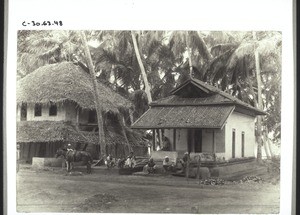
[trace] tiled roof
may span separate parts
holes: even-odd
[[[234,105],[226,105],[222,106],[174,106],[173,107],[167,106],[156,106],[152,107],[139,118],[132,126],[132,128],[152,129],[153,128],[222,128],[228,117],[234,109]]]
[[[231,102],[231,100],[222,96],[218,94],[217,94],[210,95],[212,96],[201,98],[183,98],[176,95],[172,95],[158,100],[151,103],[151,106],[173,106],[192,105],[196,105],[215,104],[226,103]]]

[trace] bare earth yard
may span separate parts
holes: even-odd
[[[187,181],[184,177],[167,176],[159,176],[149,175],[145,176],[131,175],[119,175],[116,171],[102,170],[90,175],[82,174],[84,175],[71,175],[60,169],[33,170],[29,168],[21,168],[17,175],[17,208],[18,212],[77,212],[136,213],[260,213],[279,213],[279,184],[274,185],[268,182],[260,183],[253,182],[245,183],[237,183],[229,182],[224,185],[199,185],[197,179],[190,179]]]

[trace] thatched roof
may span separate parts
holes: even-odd
[[[83,140],[81,136],[76,131],[71,124],[61,121],[21,121],[17,123],[17,142],[23,143],[36,142],[53,142],[66,141],[68,140],[77,142],[78,141],[82,141],[87,142],[87,140]]]
[[[82,108],[95,109],[95,101],[93,91],[94,93],[92,80],[89,74],[80,67],[70,62],[63,62],[56,64],[52,64],[41,67],[18,81],[17,86],[17,103],[42,103],[71,101],[77,103]],[[103,110],[111,110],[116,111],[120,107],[131,108],[131,102],[103,84],[98,82],[99,96]]]
[[[125,130],[128,141],[131,146],[143,146],[147,147],[149,142],[148,140],[144,138],[142,133],[138,131],[136,131],[132,129],[125,127]]]

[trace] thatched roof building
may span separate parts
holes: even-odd
[[[17,104],[25,103],[29,104],[54,102],[56,103],[68,101],[74,102],[82,108],[91,109],[95,109],[95,103],[92,80],[89,74],[80,67],[70,62],[64,62],[56,64],[52,64],[41,67],[18,81],[17,86]],[[117,111],[118,107],[130,108],[132,106],[131,102],[100,82],[98,81],[99,97],[104,111],[110,110]]]
[[[22,156],[29,161],[34,156],[41,156],[52,157],[57,148],[61,147],[67,143],[84,146],[88,145],[88,150],[97,153],[97,145],[99,144],[98,129],[96,118],[93,82],[89,73],[80,67],[70,62],[62,62],[62,63],[46,65],[34,71],[18,81],[17,86],[17,109],[19,116],[17,119],[17,142],[22,144],[21,148],[24,152]],[[124,136],[124,133],[120,132],[123,128],[122,117],[126,118],[125,114],[129,114],[129,110],[133,107],[131,102],[111,89],[111,88],[98,81],[99,97],[103,111],[104,120],[105,143],[107,147],[111,148],[109,154],[113,149],[115,154],[119,154],[126,148],[128,143],[133,147],[145,146],[141,134],[131,130],[125,126],[125,133],[128,137]],[[54,115],[50,115],[50,108],[53,104],[58,105]],[[40,114],[36,114],[36,106],[42,103]],[[21,116],[24,111],[24,103],[26,111],[25,118]],[[92,115],[92,121],[89,120]]]
[[[49,143],[54,142],[77,142],[91,144],[98,144],[99,140],[98,133],[92,132],[79,131],[75,126],[68,122],[58,121],[34,121],[36,122],[28,121],[21,121],[17,123],[17,142],[22,143],[47,142]],[[123,136],[112,130],[105,129],[105,140],[106,144],[113,145],[121,145],[125,144],[125,140]],[[133,146],[144,146],[145,141],[142,137],[141,133],[134,131],[127,127],[125,130],[129,143]]]

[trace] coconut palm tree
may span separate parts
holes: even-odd
[[[99,136],[100,154],[100,158],[105,155],[105,140],[102,115],[102,110],[101,103],[98,96],[99,94],[97,84],[97,79],[96,75],[92,61],[91,55],[89,50],[85,33],[81,31],[79,34],[81,39],[84,50],[85,56],[86,56],[86,60],[88,64],[89,71],[93,81],[94,93],[95,100],[96,102],[96,106],[98,129]]]
[[[17,74],[20,79],[36,69],[44,65],[49,64],[56,63],[64,61],[73,61],[75,55],[78,59],[82,60],[82,51],[78,44],[78,37],[75,31],[65,31],[61,30],[53,31],[36,31],[22,30],[18,32],[18,56],[17,60],[18,66]]]
[[[149,103],[152,102],[151,90],[150,87],[147,76],[143,63],[141,57],[140,53],[135,34],[133,31],[131,31],[132,39],[135,52],[136,57],[138,61],[139,65],[143,80],[145,88],[145,91],[147,95],[148,101]]]
[[[200,34],[196,31],[173,31],[170,36],[169,45],[175,56],[177,61],[183,62],[183,65],[181,67],[183,71],[179,78],[179,83],[190,77],[194,77],[197,78],[202,79],[205,74],[206,70],[206,66],[208,62],[213,58],[206,44]]]

